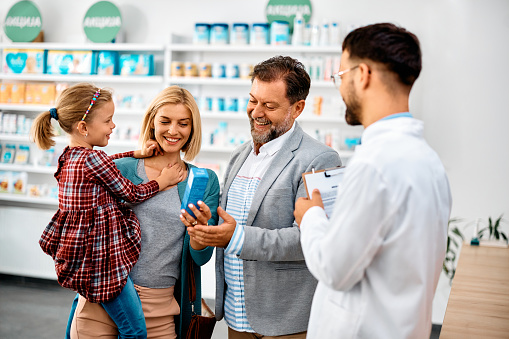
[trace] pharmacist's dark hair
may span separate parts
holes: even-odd
[[[51,118],[55,118],[63,131],[70,134],[74,131],[76,126],[82,119],[89,106],[94,95],[100,88],[96,86],[88,83],[79,83],[63,90],[57,98],[56,106],[47,111],[40,113],[35,119],[32,126],[30,136],[40,149],[48,149],[56,144],[54,138],[57,134],[51,123]],[[93,119],[96,110],[112,100],[112,91],[101,87],[100,93],[90,110],[85,119],[85,123]]]
[[[422,57],[419,40],[414,34],[401,27],[399,27],[391,23],[379,23],[358,28],[349,33],[343,41],[342,49],[348,51],[350,59],[368,59],[386,66],[388,70],[398,75],[400,82],[407,86],[412,86],[419,75],[422,67]]]
[[[283,80],[286,85],[286,96],[292,105],[293,104],[298,101],[306,99],[309,93],[310,83],[310,78],[303,64],[296,59],[294,59],[288,56],[276,56],[261,62],[255,66],[251,76],[252,83],[256,79],[265,82],[271,82],[279,80]]]

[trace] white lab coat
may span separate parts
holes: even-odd
[[[443,166],[438,156],[423,139],[423,123],[408,116],[375,122],[364,130],[362,142],[348,165],[330,221],[320,207],[313,207],[306,212],[301,223],[301,243],[308,268],[319,281],[313,300],[307,337],[312,339],[385,338],[430,338],[432,302],[445,255],[448,223],[452,203],[448,180]]]

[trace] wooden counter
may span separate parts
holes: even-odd
[[[455,338],[467,339],[472,338],[509,338],[509,249],[505,248],[483,247],[463,245],[461,251],[455,276],[453,280],[452,287],[441,332],[440,339]]]

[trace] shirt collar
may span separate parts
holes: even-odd
[[[271,156],[273,155],[280,150],[283,145],[295,129],[295,122],[294,122],[289,130],[282,135],[277,138],[266,143],[261,146],[259,150],[259,154],[265,153]],[[253,155],[254,153],[254,144],[252,141],[253,151]]]
[[[407,112],[403,112],[401,113],[397,113],[389,115],[379,120],[387,120],[397,118],[404,117],[408,117],[412,118],[412,117],[411,113]]]

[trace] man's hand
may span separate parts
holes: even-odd
[[[197,225],[188,227],[187,229],[191,239],[204,246],[210,246],[226,248],[234,233],[236,226],[236,220],[220,207],[218,207],[217,211],[219,215],[224,221],[221,225],[213,226],[209,226],[197,224]]]
[[[314,189],[312,193],[312,199],[302,197],[297,200],[295,206],[294,215],[296,223],[300,226],[300,224],[304,215],[310,207],[318,206],[323,209],[324,207],[322,200],[321,195],[318,189]]]

